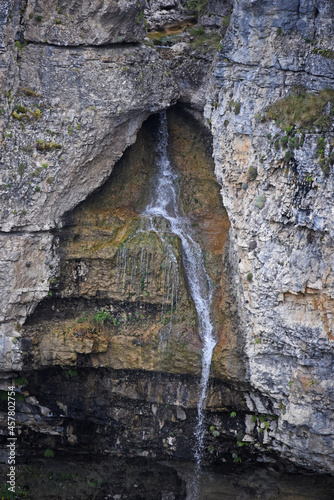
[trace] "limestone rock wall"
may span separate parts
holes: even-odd
[[[334,179],[332,154],[333,144],[333,108],[334,70],[333,3],[328,1],[263,1],[237,0],[234,5],[231,23],[215,64],[211,95],[206,106],[206,116],[211,122],[217,176],[222,185],[222,197],[231,222],[230,259],[235,265],[235,287],[244,338],[248,382],[265,398],[261,402],[250,394],[248,408],[262,413],[270,408],[278,415],[278,429],[268,432],[265,438],[268,445],[293,461],[321,471],[334,471],[333,438],[333,393],[332,388],[334,324],[333,193]],[[315,95],[321,102],[320,108],[312,113],[310,103]],[[283,102],[276,115],[272,115],[272,103]],[[290,102],[288,95],[294,96]]]
[[[188,9],[186,0],[147,0],[144,12],[148,30],[168,30],[170,26],[181,25],[186,21],[192,20],[194,17],[194,12]]]
[[[130,198],[136,200],[136,210],[125,203],[110,210],[91,200],[84,207],[79,204],[105,182],[128,146],[133,144],[142,123],[149,115],[169,106],[179,98],[198,116],[206,99],[205,116],[213,136],[216,174],[231,226],[227,238],[228,220],[210,212],[218,188],[213,178],[203,180],[193,137],[184,139],[176,122],[171,143],[182,177],[180,186],[193,221],[202,234],[209,272],[216,280],[215,306],[218,312],[215,325],[221,335],[213,356],[213,374],[225,382],[215,382],[210,390],[207,441],[217,460],[226,460],[241,439],[247,444],[238,453],[274,459],[276,454],[292,463],[321,472],[334,472],[332,371],[334,330],[333,237],[333,105],[334,75],[333,4],[330,0],[234,0],[230,19],[231,2],[209,1],[198,26],[172,47],[164,59],[152,48],[140,42],[145,35],[142,1],[102,2],[4,0],[0,7],[0,117],[1,149],[0,234],[1,305],[0,369],[4,379],[24,368],[31,379],[21,386],[25,401],[18,408],[18,422],[26,436],[32,427],[37,436],[45,435],[45,445],[80,448],[86,437],[114,431],[108,450],[125,445],[127,436],[136,447],[147,432],[146,456],[190,456],[183,434],[190,438],[195,418],[196,391],[201,349],[185,280],[181,283],[183,323],[173,330],[172,350],[161,349],[159,341],[165,261],[162,248],[149,243],[153,260],[151,289],[142,280],[136,288],[126,279],[122,290],[116,289],[115,259],[138,221],[138,212],[146,200],[139,187],[148,184],[148,157],[136,172]],[[146,3],[147,27],[166,30],[184,10],[184,3],[163,0]],[[164,395],[151,392],[151,375],[135,375],[148,368],[173,373],[186,373],[189,379],[163,382]],[[109,328],[92,327],[91,318],[85,314],[108,314]],[[113,370],[133,368],[131,382],[124,387]],[[115,414],[99,412],[109,397],[116,397]],[[181,150],[192,156],[199,174],[193,178]],[[78,392],[88,392],[82,404],[72,397],[71,378]],[[136,242],[128,253],[138,257],[147,242]],[[103,394],[95,406],[94,400],[99,380],[103,380]],[[169,413],[162,402],[166,393],[174,407]],[[53,385],[67,389],[55,401]],[[121,181],[119,193],[125,200],[129,191]],[[139,301],[145,309],[146,318],[137,317]],[[51,370],[39,394],[45,368]],[[131,407],[131,429],[124,432]],[[180,265],[178,242],[172,242]],[[57,426],[51,419],[56,414]]]
[[[84,199],[110,175],[113,166],[128,146],[135,141],[137,131],[149,114],[168,107],[177,97],[178,93],[165,64],[155,51],[140,43],[144,33],[140,2],[85,2],[23,2],[9,0],[1,4],[1,49],[2,55],[0,72],[1,100],[0,130],[1,134],[1,247],[10,251],[4,251],[1,263],[3,272],[1,332],[2,354],[0,361],[1,371],[20,367],[15,338],[19,336],[17,329],[40,300],[48,294],[49,285],[56,272],[55,246],[50,231],[60,225],[63,214]],[[111,17],[116,21],[113,26],[110,22]],[[29,258],[30,247],[34,258]]]
[[[69,1],[63,0],[50,0],[46,2],[42,0],[27,0],[23,15],[24,37],[27,41],[50,43],[63,46],[92,45],[103,45],[112,43],[135,42],[141,41],[145,35],[145,29],[143,19],[144,0],[138,0],[92,0],[73,0]]]

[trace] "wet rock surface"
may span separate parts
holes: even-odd
[[[235,467],[226,466],[222,468],[212,467],[206,469],[202,475],[200,483],[200,494],[207,500],[216,500],[220,499],[233,500],[251,500],[255,498],[260,498],[264,500],[277,500],[281,499],[298,500],[312,500],[316,498],[323,500],[330,500],[332,495],[333,479],[331,476],[324,476],[293,474],[286,474],[278,470],[271,466],[256,467],[252,468],[239,465],[238,469]],[[181,476],[187,483],[187,485],[191,484],[193,471],[191,465],[184,463],[176,463],[170,465],[174,466]]]
[[[2,289],[3,317],[1,327],[1,344],[3,355],[0,360],[1,371],[19,368],[21,362],[15,340],[19,335],[18,329],[40,300],[48,295],[47,286],[55,277],[58,258],[52,234],[47,232],[58,227],[65,212],[75,206],[105,181],[125,149],[135,141],[137,131],[150,113],[164,109],[177,99],[178,93],[164,63],[156,52],[144,45],[128,43],[111,43],[107,46],[100,40],[90,40],[88,48],[84,43],[72,46],[59,46],[46,42],[39,30],[51,15],[51,10],[39,15],[43,19],[30,18],[32,2],[27,10],[16,0],[7,0],[1,9],[1,51],[3,55],[0,74],[1,102],[0,130],[2,135],[1,148],[1,228],[3,232],[1,246],[8,249],[10,245],[16,250],[3,252],[1,266],[8,278]],[[25,40],[22,17],[25,13],[34,28],[30,33],[33,42]],[[24,262],[29,260],[27,253],[33,244],[39,254],[30,267],[22,268]],[[137,24],[131,15],[128,20],[130,24],[126,29],[132,41],[137,31],[130,27]],[[66,3],[61,9],[68,13],[68,9],[79,5]],[[107,3],[103,9],[113,9],[117,3]],[[40,2],[37,7],[44,12],[47,4]],[[131,2],[123,2],[124,13]],[[90,9],[98,8],[97,4],[90,3]],[[38,261],[39,272],[35,272]]]
[[[24,327],[23,342],[31,345],[29,366],[36,368],[55,365],[75,366],[80,355],[85,353],[87,366],[153,370],[180,373],[199,374],[201,363],[201,343],[197,333],[196,316],[183,268],[180,243],[175,235],[171,234],[165,220],[159,222],[154,231],[142,213],[148,202],[154,179],[156,139],[155,134],[157,118],[153,117],[142,130],[135,145],[128,150],[105,186],[67,217],[66,227],[57,235],[57,249],[62,257],[57,276],[52,280],[49,298],[39,305]],[[203,135],[199,134],[192,117],[176,109],[169,114],[170,154],[179,173],[179,196],[186,215],[190,218],[194,233],[198,234],[206,254],[207,269],[215,284],[214,309],[215,327],[221,342],[216,364],[218,373],[237,379],[241,373],[240,348],[235,338],[232,299],[226,300],[230,293],[228,273],[221,273],[223,250],[229,226],[225,211],[221,204],[218,185],[215,180],[210,155],[210,138],[203,128]]]
[[[79,454],[97,457],[113,454],[122,457],[140,457],[158,459],[176,458],[192,460],[198,396],[198,377],[171,374],[89,368],[61,368],[57,367],[24,372],[23,397],[17,401],[16,421],[18,436],[18,458],[23,460],[29,457],[42,457],[46,449],[52,449],[53,453],[75,457]],[[246,405],[243,395],[234,388],[213,380],[209,388],[206,442],[207,446],[205,453],[207,462],[233,462],[232,452],[237,445],[237,430],[242,429],[243,409]],[[253,462],[260,448],[264,448],[259,441],[256,447],[245,448],[241,454],[245,460]],[[239,408],[241,414],[231,415],[233,408]],[[5,445],[5,437],[1,436],[1,442]],[[6,403],[1,401],[2,411]],[[218,429],[213,434],[212,426]],[[5,449],[1,457],[6,455]],[[5,421],[2,417],[1,424]]]

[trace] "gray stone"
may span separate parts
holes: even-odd
[[[266,436],[267,445],[277,450],[295,463],[321,471],[334,472],[333,442],[333,392],[329,389],[334,362],[334,322],[333,201],[333,170],[326,179],[318,163],[317,146],[320,131],[307,132],[303,147],[294,151],[294,167],[284,159],[285,151],[275,149],[273,139],[286,133],[271,122],[262,120],[270,104],[293,92],[295,85],[301,85],[310,92],[317,92],[326,87],[334,88],[332,60],[312,52],[314,46],[300,37],[316,37],[319,47],[332,48],[333,42],[333,3],[328,1],[308,2],[274,1],[262,2],[242,0],[235,3],[230,28],[227,33],[223,49],[217,58],[211,83],[211,92],[219,101],[218,109],[212,109],[208,98],[205,109],[214,137],[214,153],[217,177],[221,180],[223,200],[231,222],[230,261],[237,264],[234,286],[238,291],[237,300],[248,363],[248,381],[262,399],[252,396],[247,400],[250,411],[266,413],[271,406],[278,418],[278,426]],[[258,177],[252,181],[247,180],[250,165],[258,169]],[[322,133],[328,148],[332,138],[333,122],[327,134]],[[240,113],[236,116],[230,102],[240,102]],[[249,271],[253,276],[251,284],[246,278]],[[241,189],[244,182],[248,182],[247,190]],[[265,203],[259,199],[265,191]],[[250,244],[257,234],[256,245]]]
[[[29,41],[50,43],[63,46],[92,45],[102,45],[129,42],[135,42],[143,40],[145,33],[143,14],[144,6],[144,0],[91,0],[47,0],[28,0],[23,19],[24,38]]]
[[[64,48],[31,44],[22,51],[20,57],[20,79],[15,84],[16,91],[10,106],[13,113],[17,104],[29,109],[28,115],[23,116],[10,114],[5,124],[7,137],[2,145],[2,161],[1,184],[8,187],[1,192],[2,229],[8,231],[12,226],[46,230],[59,224],[64,213],[75,206],[104,181],[127,146],[134,142],[137,130],[148,115],[166,107],[177,98],[176,87],[157,53],[144,45],[133,47],[123,46],[112,49],[102,48]]]

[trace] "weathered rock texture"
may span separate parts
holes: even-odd
[[[145,10],[144,12],[148,30],[167,31],[172,27],[181,26],[186,22],[194,20],[194,12],[187,7],[187,0],[147,0]]]
[[[231,222],[230,257],[235,264],[235,287],[244,338],[248,382],[265,398],[260,401],[250,396],[247,407],[257,412],[273,411],[278,417],[278,428],[266,434],[265,440],[270,446],[295,462],[320,471],[334,471],[333,436],[333,402],[332,375],[334,366],[333,351],[334,330],[333,187],[334,178],[331,155],[333,144],[333,94],[329,93],[313,123],[303,124],[297,108],[291,109],[295,122],[284,130],[283,113],[277,116],[277,125],[266,116],[271,104],[297,91],[311,102],[311,93],[319,93],[325,88],[334,88],[333,23],[334,5],[328,1],[256,1],[240,0],[235,2],[231,23],[215,65],[212,93],[206,107],[206,116],[211,120],[217,176],[221,183],[223,200]]]
[[[1,152],[1,247],[14,250],[3,252],[1,267],[9,283],[2,288],[1,339],[3,349],[0,364],[2,371],[19,367],[15,338],[18,334],[14,327],[23,323],[26,316],[48,292],[48,283],[55,276],[56,266],[52,248],[52,235],[47,231],[58,226],[64,213],[73,208],[109,176],[114,165],[128,146],[135,141],[137,130],[150,113],[166,108],[177,96],[177,89],[167,71],[166,65],[154,50],[140,44],[80,47],[59,47],[44,43],[44,36],[38,29],[40,20],[30,19],[30,8],[43,9],[50,3],[41,2],[35,7],[30,2],[25,13],[27,19],[21,23],[20,1],[11,0],[2,5],[2,50],[4,54],[0,76],[2,113],[0,127],[2,135]],[[134,40],[136,22],[128,13],[129,1],[119,5],[127,22],[122,28],[128,35],[128,39]],[[116,2],[106,3],[100,13],[113,15]],[[25,26],[34,42],[24,46],[23,38]],[[76,3],[66,3],[65,12],[78,7]],[[20,40],[14,45],[15,35],[20,26]],[[29,259],[30,248],[34,248],[35,255]],[[94,41],[99,44],[108,42],[103,38]],[[91,9],[99,6],[89,3]],[[45,12],[45,22],[49,17]],[[109,42],[113,41],[111,32]],[[32,22],[35,29],[29,27]]]
[[[184,208],[201,234],[208,270],[215,283],[214,320],[219,339],[213,358],[214,379],[209,390],[205,459],[220,461],[252,458],[275,460],[275,453],[288,462],[321,472],[334,472],[333,435],[333,237],[333,93],[333,48],[333,7],[331,0],[235,0],[230,21],[230,2],[209,2],[198,27],[184,35],[162,58],[154,49],[139,43],[143,33],[142,2],[82,2],[79,12],[77,2],[26,2],[7,0],[0,5],[1,175],[1,368],[4,380],[24,368],[25,380],[14,381],[24,400],[17,403],[17,426],[23,436],[22,451],[31,452],[30,444],[78,452],[99,450],[158,458],[175,457],[190,458],[196,407],[201,345],[196,330],[196,319],[183,274],[179,242],[165,230],[166,246],[151,231],[144,233],[140,213],[147,201],[153,170],[153,141],[145,128],[133,149],[123,153],[134,141],[145,118],[181,99],[194,113],[203,109],[213,134],[216,171],[231,226],[218,200],[218,184],[204,167],[209,153],[198,147],[198,135],[183,134],[187,120],[179,114],[170,122],[171,148],[180,175],[180,192]],[[181,2],[150,2],[152,28],[170,29]],[[316,95],[324,100],[315,114],[309,105],[308,118],[301,118],[301,108]],[[91,198],[86,198],[104,183],[121,157],[110,181]],[[165,294],[167,280],[175,285],[169,296]],[[289,95],[293,95],[293,117],[289,116]],[[171,250],[177,263],[173,268],[168,257]],[[153,17],[163,4],[167,13]],[[280,111],[271,106],[283,99]],[[210,78],[212,58],[217,53]],[[8,420],[1,414],[3,428]]]
[[[46,2],[42,0],[28,0],[23,16],[24,37],[27,41],[42,42],[64,46],[91,45],[105,45],[113,43],[132,42],[141,41],[145,35],[145,30],[143,16],[144,0],[70,0],[50,0]]]
[[[171,234],[165,220],[157,221],[155,229],[141,213],[149,201],[155,175],[155,159],[157,118],[153,117],[143,127],[134,146],[128,150],[103,188],[69,215],[64,228],[58,233],[56,246],[61,257],[58,274],[52,281],[50,295],[36,310],[23,329],[23,338],[31,357],[24,367],[38,369],[49,366],[88,366],[159,371],[198,375],[201,369],[201,344],[196,327],[196,315],[183,270],[180,243],[177,237]],[[222,255],[229,225],[226,213],[221,204],[218,185],[214,178],[209,134],[204,130],[199,134],[191,117],[176,110],[169,113],[170,147],[173,162],[179,173],[179,188],[180,204],[201,239],[208,271],[215,285],[215,326],[220,342],[216,357],[217,374],[236,380],[240,377],[240,349],[232,325],[231,300],[226,273],[222,271]]]
[[[185,7],[181,1],[175,2],[173,9],[168,10],[168,14],[178,14],[175,18],[173,17],[169,24],[164,24],[165,20],[163,13],[167,14],[167,12],[159,10],[164,4],[160,2],[149,3],[145,14],[149,28],[148,37],[157,45],[157,49],[168,63],[180,92],[179,102],[185,103],[199,121],[203,121],[203,111],[206,101],[213,60],[218,47],[223,39],[229,24],[232,5],[230,0],[219,2],[215,0],[200,4],[201,9],[196,9],[196,2],[186,4],[193,7],[191,19],[186,20],[181,17]],[[160,21],[156,26],[155,23],[157,17]]]

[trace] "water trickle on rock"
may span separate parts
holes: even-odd
[[[158,169],[157,180],[152,200],[145,210],[144,214],[150,221],[151,230],[160,235],[155,221],[160,218],[165,218],[169,223],[171,232],[179,237],[182,244],[183,262],[192,298],[197,312],[199,333],[203,344],[202,369],[200,387],[197,422],[195,433],[196,441],[195,457],[196,467],[193,482],[188,496],[189,500],[195,500],[198,496],[198,480],[203,452],[205,430],[204,425],[204,414],[205,402],[213,350],[217,342],[214,337],[213,326],[210,315],[212,303],[213,285],[211,280],[206,271],[201,248],[192,236],[191,225],[188,219],[182,216],[178,207],[177,184],[177,175],[168,157],[168,141],[167,118],[165,113],[160,113],[159,138],[157,152],[157,165]]]

